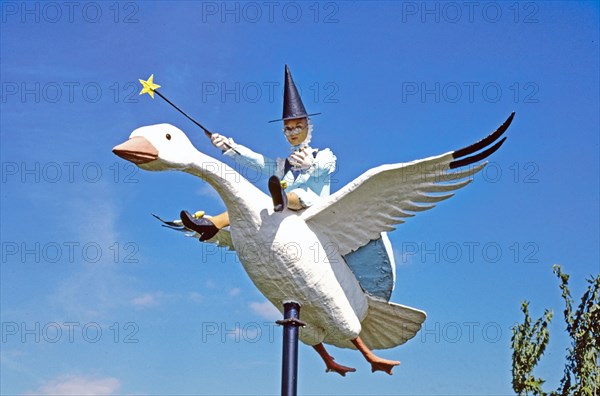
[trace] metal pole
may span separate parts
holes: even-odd
[[[299,318],[300,304],[293,302],[284,303],[284,320],[277,321],[276,323],[284,326],[283,339],[282,379],[282,383],[281,392],[282,396],[296,396],[297,392],[297,372],[298,350],[298,343],[299,327],[305,325]]]

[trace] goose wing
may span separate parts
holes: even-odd
[[[214,244],[220,247],[228,248],[229,250],[234,251],[235,249],[232,242],[230,231],[230,227],[224,227],[211,238],[205,241],[200,241],[205,243]],[[154,214],[151,215],[163,223],[162,226],[176,231],[183,232],[186,236],[195,238],[199,239],[200,235],[194,231],[187,228],[182,223],[179,219],[171,221],[165,220]]]
[[[341,255],[345,255],[380,237],[380,233],[395,230],[395,225],[404,223],[406,218],[414,216],[415,213],[431,209],[436,203],[454,196],[452,192],[465,186],[473,180],[469,178],[484,168],[487,162],[480,162],[496,151],[505,141],[507,137],[501,137],[510,125],[514,116],[514,111],[497,130],[478,142],[464,148],[436,156],[410,162],[380,166],[369,170],[332,195],[307,209],[302,215],[308,225],[315,230],[327,236]]]
[[[394,257],[392,247],[388,237],[386,233],[381,233],[379,238],[368,243],[343,257],[346,263],[353,273],[363,290],[370,295],[389,301],[395,286],[395,278],[396,274]]]

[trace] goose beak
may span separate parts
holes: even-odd
[[[112,150],[114,154],[137,165],[147,163],[158,159],[158,150],[145,138],[140,136],[136,136],[123,143],[114,147]]]

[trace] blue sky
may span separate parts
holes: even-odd
[[[110,152],[138,126],[167,122],[183,128],[200,151],[219,156],[200,130],[160,100],[140,97],[138,79],[154,74],[165,95],[209,127],[272,157],[285,155],[288,149],[278,123],[266,123],[280,116],[284,64],[289,64],[309,112],[323,112],[315,118],[314,147],[330,147],[339,159],[334,191],[373,166],[423,158],[469,145],[497,128],[512,111],[517,111],[505,145],[492,158],[488,169],[452,199],[400,226],[390,237],[396,253],[397,282],[392,301],[426,310],[428,318],[421,333],[402,347],[380,352],[382,356],[403,361],[392,377],[372,372],[358,352],[330,348],[337,361],[359,370],[345,378],[329,373],[311,347],[300,346],[300,394],[392,394],[396,395],[510,394],[510,327],[521,318],[520,301],[529,299],[534,317],[551,307],[555,310],[550,345],[537,371],[553,388],[560,378],[567,340],[561,318],[562,300],[551,266],[558,262],[571,277],[573,295],[582,295],[587,275],[599,273],[599,97],[598,4],[594,2],[478,2],[473,4],[433,2],[220,3],[214,2],[28,3],[3,1],[0,27],[1,107],[1,373],[1,394],[90,392],[94,394],[277,394],[279,390],[281,330],[272,324],[276,317],[234,256],[162,228],[149,212],[174,219],[182,208],[217,213],[225,207],[208,185],[186,174],[142,172]]]

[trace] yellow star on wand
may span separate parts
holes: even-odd
[[[148,79],[147,81],[140,79],[139,80],[143,87],[139,94],[139,95],[143,95],[144,93],[148,93],[154,100],[154,94],[156,89],[160,88],[160,85],[154,83],[153,81],[154,75],[152,74]]]

